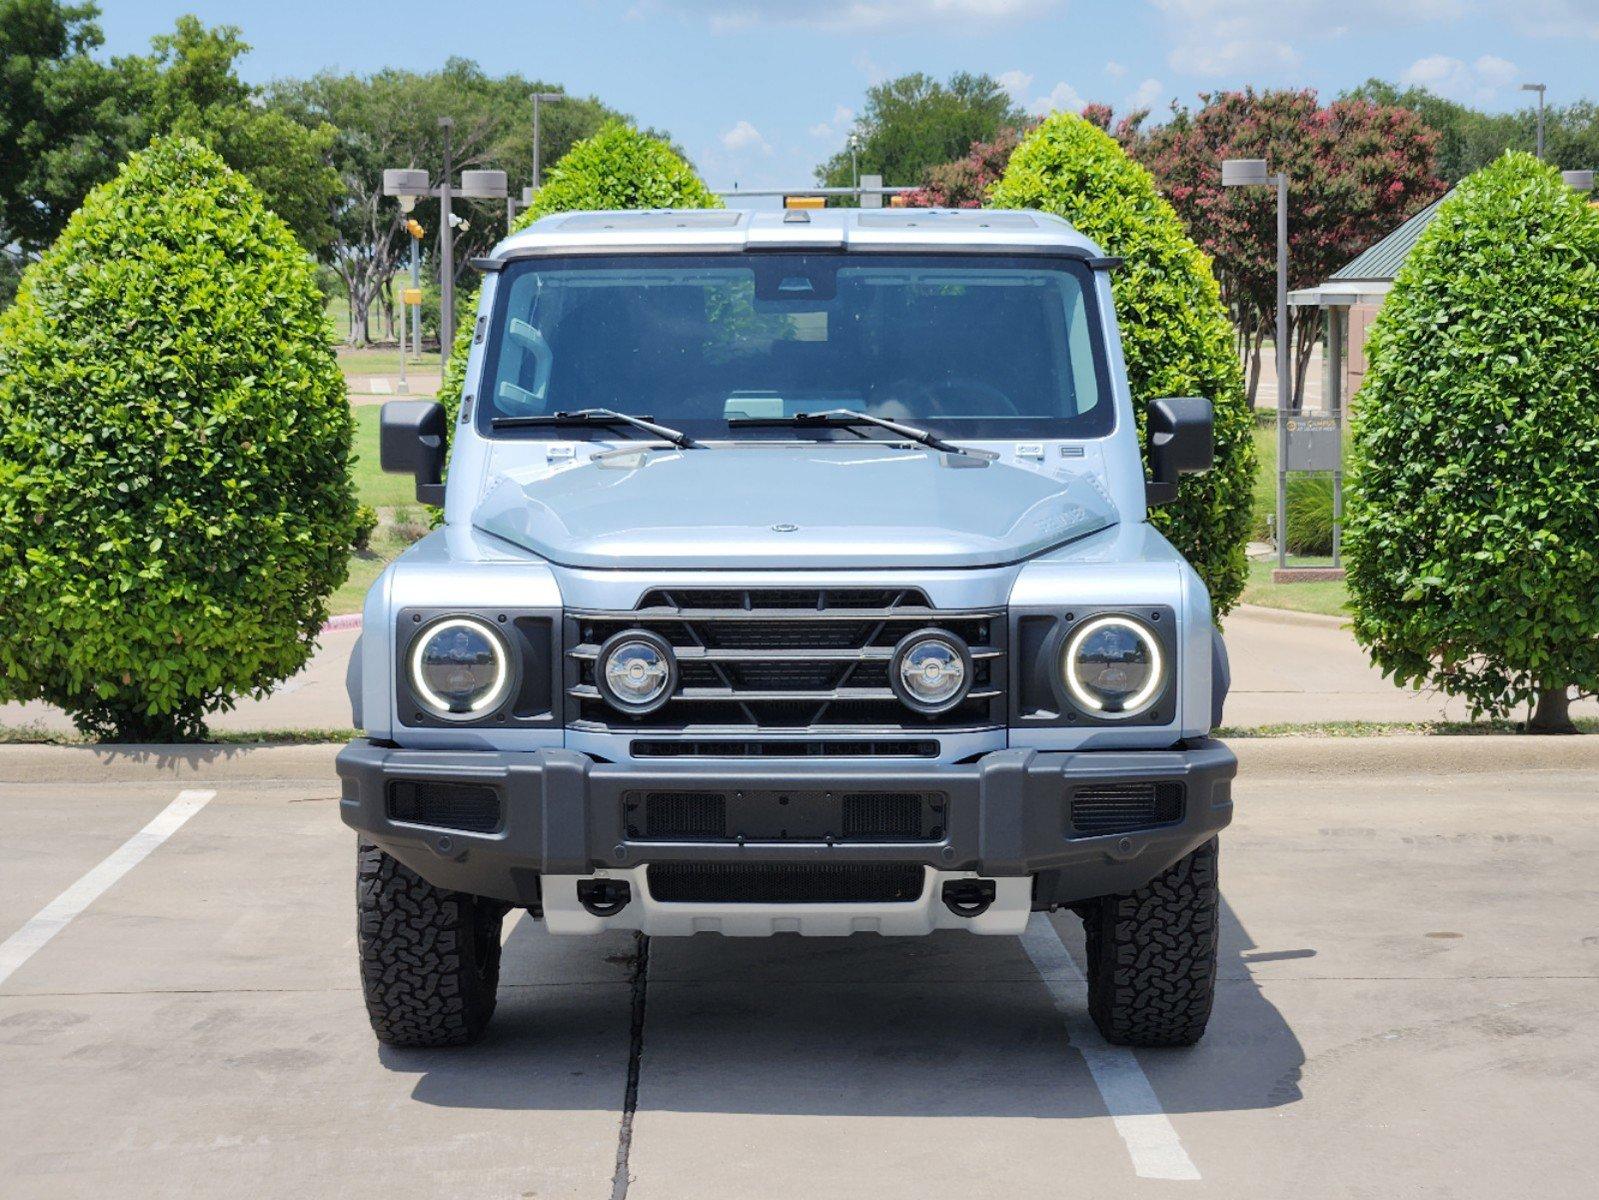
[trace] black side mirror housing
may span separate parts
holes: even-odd
[[[1180,475],[1209,471],[1214,461],[1213,407],[1209,399],[1197,397],[1162,398],[1151,403],[1147,416],[1149,477],[1146,481],[1146,501],[1151,506],[1169,503],[1176,499]]]
[[[415,495],[418,502],[435,506],[443,504],[445,489],[442,481],[446,454],[446,416],[442,405],[434,401],[414,400],[395,400],[383,404],[380,420],[380,465],[385,472],[414,475],[416,483]]]

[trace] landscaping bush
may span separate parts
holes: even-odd
[[[1369,369],[1355,409],[1353,465],[1345,538],[1356,635],[1385,673],[1402,682],[1467,698],[1474,714],[1500,716],[1536,697],[1535,729],[1569,729],[1568,692],[1599,690],[1599,344],[1599,214],[1563,183],[1559,173],[1526,154],[1511,154],[1466,179],[1444,203],[1402,269],[1368,341]]]
[[[0,612],[0,699],[49,701],[67,710],[84,732],[125,740],[174,740],[203,736],[205,714],[263,692],[305,664],[326,615],[326,598],[344,578],[356,511],[347,469],[352,423],[313,264],[248,181],[195,141],[172,138],[131,157],[114,179],[91,192],[53,247],[25,273],[16,302],[0,319]]]
[[[1215,407],[1216,465],[1209,473],[1183,478],[1176,503],[1151,511],[1151,521],[1185,554],[1208,585],[1217,615],[1232,608],[1244,586],[1254,470],[1253,417],[1247,406],[1234,339],[1208,260],[1186,235],[1172,207],[1158,195],[1150,173],[1132,161],[1108,134],[1077,115],[1060,113],[1046,119],[1015,151],[990,199],[995,207],[1040,209],[1063,216],[1110,254],[1124,258],[1126,264],[1112,276],[1124,351],[1142,442],[1146,404],[1161,397],[1194,395],[1209,398]]]
[[[579,142],[552,167],[530,206],[517,220],[518,231],[543,216],[566,211],[665,208],[718,208],[723,206],[690,166],[669,145],[620,122],[610,122],[590,138]],[[448,413],[447,429],[453,430],[462,394],[473,323],[471,316],[459,324],[450,357],[445,367],[438,397]],[[465,312],[475,313],[477,306],[475,293]]]
[[[370,549],[371,538],[379,523],[378,512],[371,506],[363,503],[357,505],[352,525],[351,546],[355,551],[366,551]]]

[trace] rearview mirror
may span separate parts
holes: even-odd
[[[446,452],[446,416],[443,408],[438,402],[418,400],[396,400],[383,404],[380,420],[380,465],[385,472],[414,474],[416,483],[415,492],[417,501],[424,504],[443,505],[445,488],[442,481]]]
[[[1149,477],[1146,481],[1146,501],[1150,506],[1168,503],[1176,499],[1180,475],[1208,471],[1214,460],[1213,409],[1209,399],[1195,397],[1157,399],[1149,407],[1147,420]]]

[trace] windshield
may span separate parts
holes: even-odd
[[[1092,437],[1109,433],[1114,423],[1090,270],[1074,260],[1013,256],[766,253],[732,255],[533,258],[508,263],[499,282],[478,410],[479,429],[490,431],[493,420],[603,407],[650,418],[701,437],[774,437],[774,431],[729,427],[728,419],[785,417],[848,408],[961,438]],[[493,436],[573,439],[616,436],[602,427],[503,427]],[[804,437],[882,436],[829,429],[804,431]]]

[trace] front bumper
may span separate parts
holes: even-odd
[[[573,907],[549,892],[557,880],[616,875],[642,879],[646,864],[917,864],[932,881],[959,876],[1001,880],[1031,879],[1022,913],[1138,889],[1229,823],[1236,758],[1222,743],[1202,738],[1172,750],[1046,752],[1022,749],[996,750],[969,764],[709,761],[611,765],[562,748],[525,752],[406,750],[355,740],[338,755],[344,821],[436,886],[544,910],[550,918]],[[918,840],[658,840],[630,835],[624,798],[658,790],[774,794],[785,791],[938,793],[943,820],[935,835]],[[1184,800],[1179,820],[1088,837],[1073,829],[1073,793],[1092,784],[1182,783]],[[418,824],[391,816],[391,785],[404,783],[469,784],[492,787],[500,800],[498,826],[490,833]],[[689,905],[652,904],[663,931],[675,910],[689,933],[696,928]],[[649,905],[637,904],[633,915],[601,926],[632,928]],[[773,919],[811,907],[842,911],[842,906],[778,906]],[[1001,890],[1021,904],[1014,882]]]

